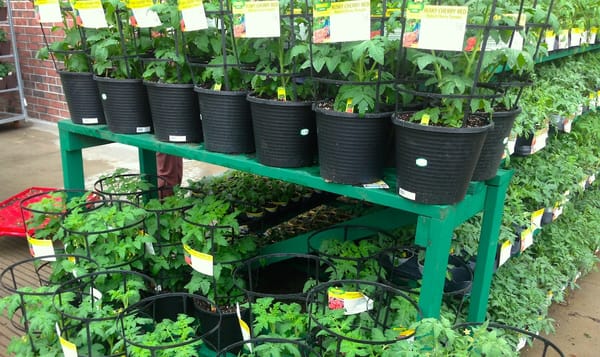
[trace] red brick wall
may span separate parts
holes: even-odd
[[[21,74],[23,79],[24,91],[27,103],[27,112],[29,117],[55,122],[61,119],[70,117],[62,89],[60,79],[51,60],[44,61],[36,59],[36,53],[45,44],[39,22],[36,18],[32,1],[24,1],[12,0],[13,19],[20,62]],[[50,43],[58,34],[51,34],[51,24],[44,24],[44,32]]]

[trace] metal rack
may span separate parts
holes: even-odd
[[[4,124],[13,122],[23,120],[27,117],[26,106],[26,100],[24,95],[23,86],[16,38],[12,13],[12,5],[10,0],[6,1],[7,11],[7,21],[0,22],[0,26],[7,27],[11,43],[11,54],[0,56],[0,62],[10,61],[14,64],[17,81],[17,86],[14,88],[0,90],[0,95],[7,93],[13,93],[17,92],[20,105],[20,112],[16,112],[0,111],[0,124]]]

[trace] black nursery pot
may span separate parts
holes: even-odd
[[[106,122],[100,97],[97,85],[91,72],[77,72],[59,71],[63,89],[71,117],[72,122],[76,124],[92,125],[99,124],[105,124]]]
[[[401,115],[411,115],[411,113],[395,113],[392,120],[395,125],[395,143],[397,186],[399,195],[405,198],[419,203],[432,204],[453,204],[462,200],[465,196],[487,133],[493,127],[491,123],[481,127],[455,128],[422,125],[401,119]]]
[[[237,153],[250,153],[255,151],[251,112],[249,103],[246,101],[247,91],[217,91],[196,86],[194,90],[197,94],[200,106],[205,149],[209,151],[232,154]]]
[[[193,90],[193,84],[172,84],[144,81],[147,90],[155,136],[160,141],[185,143],[190,142],[202,142],[202,127],[200,119],[198,100]]]
[[[207,342],[218,351],[226,347],[243,340],[238,319],[236,312],[224,312],[216,313],[208,310],[204,307],[194,303],[195,307],[195,316],[204,323],[200,328],[201,332],[205,333],[203,325],[212,326],[220,320],[219,329],[214,333],[206,337],[205,341]],[[241,309],[240,313],[243,321],[249,321],[250,317],[250,313],[249,309]],[[242,347],[232,352],[238,353]]]
[[[523,110],[519,107],[510,111],[497,111],[492,114],[492,118],[494,125],[492,129],[488,132],[482,148],[481,153],[472,177],[472,181],[483,181],[495,177],[503,155],[511,131],[516,118]]]
[[[150,133],[152,130],[152,125],[150,109],[146,88],[141,79],[115,79],[111,78],[94,76],[94,79],[97,83],[98,88],[108,128],[111,132],[123,134],[131,134]]]
[[[313,165],[315,160],[317,139],[316,130],[315,114],[312,108],[312,102],[282,101],[263,99],[248,94],[247,99],[250,103],[254,133],[257,160],[264,165],[276,167],[300,167]]]
[[[390,126],[389,121],[391,113],[372,113],[359,118],[359,114],[339,112],[325,109],[315,106],[317,129],[318,148],[321,177],[332,182],[355,185],[377,182],[383,177],[383,171],[386,158],[386,141]]]

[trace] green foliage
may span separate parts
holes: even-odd
[[[254,316],[253,327],[253,332],[254,336],[265,337],[273,337],[294,339],[305,338],[308,331],[308,316],[304,309],[304,307],[297,303],[285,303],[280,301],[276,301],[272,298],[265,297],[257,299],[252,305],[252,315]]]
[[[153,351],[149,348],[145,348],[132,345],[128,345],[127,349],[129,354],[134,356],[147,357],[153,356],[160,357],[172,356],[174,353],[178,356],[187,356],[185,357],[199,356],[198,348],[203,343],[201,339],[197,339],[199,327],[199,322],[193,317],[188,316],[184,314],[178,314],[176,322],[167,318],[157,323],[148,318],[131,315],[124,317],[125,332],[128,339],[137,344],[150,347],[164,347],[189,341],[189,343],[173,348],[163,348]]]

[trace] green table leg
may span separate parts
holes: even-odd
[[[139,148],[138,153],[140,173],[150,175],[156,175],[157,171],[156,158],[156,151],[147,150],[145,149]]]
[[[428,217],[420,216],[418,220],[416,236],[416,243],[426,248],[425,258],[419,303],[421,309],[424,317],[430,317],[439,318],[443,291],[452,236],[455,224],[455,216],[454,211],[450,211],[448,216],[443,220]]]
[[[468,321],[475,322],[481,322],[485,320],[486,316],[490,288],[493,275],[499,235],[503,212],[504,200],[506,193],[513,171],[507,171],[501,170],[497,177],[487,182],[488,187],[485,202],[484,212],[477,256],[477,261],[471,295]]]
[[[74,135],[64,131],[59,131],[59,135],[61,151],[62,168],[64,187],[66,189],[77,189],[81,190],[85,189],[82,152],[81,148],[77,148],[77,145],[72,145],[74,140],[71,136]],[[69,149],[70,146],[76,146],[76,148]]]

